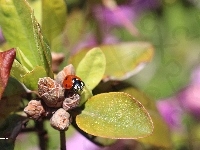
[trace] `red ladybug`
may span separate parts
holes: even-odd
[[[63,81],[63,87],[68,90],[73,90],[74,92],[78,92],[82,91],[85,85],[83,81],[78,77],[74,75],[67,75]]]

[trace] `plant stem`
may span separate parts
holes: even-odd
[[[36,121],[35,124],[35,128],[36,128],[39,141],[39,145],[41,150],[47,150],[47,140],[48,142],[47,132],[44,128],[44,122],[42,121]]]
[[[61,146],[60,150],[67,150],[66,147],[66,140],[65,131],[60,131],[60,148]]]

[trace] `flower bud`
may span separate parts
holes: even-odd
[[[71,118],[69,113],[67,112],[62,108],[61,108],[57,110],[53,115],[50,120],[50,123],[52,127],[60,131],[63,130],[67,130],[71,122]]]
[[[55,79],[55,80],[58,84],[62,85],[63,80],[64,80],[67,75],[75,75],[75,70],[72,64],[69,65],[63,68],[63,70],[58,73]]]
[[[78,94],[74,94],[70,97],[65,98],[64,102],[63,100],[63,106],[62,104],[63,108],[64,109],[67,111],[74,108],[78,106],[80,102],[80,95]]]
[[[40,78],[38,82],[38,93],[39,95],[43,100],[47,106],[52,107],[61,107],[62,105],[62,103],[64,99],[64,89],[57,83],[52,79],[48,77],[43,77],[45,78]]]
[[[45,111],[41,103],[41,101],[33,100],[32,99],[24,109],[24,112],[31,118],[36,120],[43,116],[45,113]]]

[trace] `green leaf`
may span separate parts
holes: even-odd
[[[26,86],[28,89],[36,91],[38,87],[38,82],[39,78],[45,77],[46,75],[46,73],[43,67],[39,66],[36,67],[31,71],[27,73],[23,76],[23,82]]]
[[[123,139],[135,139],[145,137],[151,134],[153,130],[153,124],[151,119],[148,113],[142,105],[142,104],[129,95],[125,93],[121,92],[113,92],[109,93],[105,93],[96,95],[91,98],[85,103],[85,107],[81,114],[76,117],[76,122],[79,127],[86,132],[93,135],[102,137],[118,139],[118,138]]]
[[[100,46],[100,48],[103,52],[106,58],[106,63],[105,80],[113,79],[114,80],[121,80],[126,79],[140,71],[146,64],[150,62],[153,56],[154,49],[152,45],[150,43],[144,42],[126,42],[128,43],[123,43],[112,45],[104,45]],[[76,68],[78,65],[78,63],[83,57],[88,50],[89,49],[85,49],[75,55],[71,57],[71,62]]]
[[[50,0],[52,1],[46,0],[42,0],[42,30],[45,36],[49,42],[51,47],[53,46],[54,48],[57,47],[62,44],[62,40],[60,34],[62,34],[66,21],[66,16],[67,12],[66,8],[66,2],[63,0]],[[54,51],[56,50],[54,49],[53,49]]]
[[[86,15],[83,10],[74,10],[68,15],[65,28],[64,35],[67,41],[66,48],[69,50],[74,48],[78,42],[82,40],[84,37],[87,38],[86,34],[87,35],[90,29],[91,32],[91,28],[89,28],[89,24],[86,19]]]
[[[33,13],[32,9],[31,9],[26,1],[22,0],[0,0],[0,24],[4,35],[6,39],[6,40],[11,47],[19,47],[20,50],[17,51],[17,60],[26,68],[30,71],[36,66],[43,66],[43,68],[45,68],[47,76],[53,76],[53,74],[51,70],[51,57],[49,48],[47,44],[44,40],[41,34],[39,25],[36,20]]]
[[[108,78],[115,79],[125,79],[133,75],[139,71],[149,62],[150,62],[153,56],[153,48],[151,44],[150,43],[142,42],[134,42],[130,43],[123,43],[115,45],[111,45],[107,46],[106,45],[101,47],[106,57],[107,63],[106,69],[106,73],[105,73]]]
[[[78,44],[79,44],[81,40],[89,38],[88,37],[88,33],[92,32],[91,31],[90,24],[86,18],[87,14],[85,14],[84,10],[76,9],[69,13],[67,17],[66,24],[63,34],[65,43],[63,48],[62,51],[63,52],[65,53],[65,57],[67,58],[70,57],[71,53],[70,50],[75,48],[76,49]],[[68,64],[69,59],[65,59],[63,63],[60,65],[63,67],[66,65],[64,64]],[[67,1],[67,6],[69,6],[69,1]],[[58,48],[56,48],[56,47],[52,47],[53,50]],[[78,64],[80,62],[79,60]]]
[[[25,89],[24,88],[17,80],[13,78],[9,78],[8,83],[4,92],[2,98],[0,102],[0,123],[5,120],[8,115],[12,112],[16,111],[19,107],[21,99],[22,99],[21,95],[26,93]]]
[[[92,135],[85,132],[78,127],[75,121],[72,121],[72,124],[74,128],[72,128],[81,133],[82,135],[82,136],[86,137],[86,138],[95,144],[99,146],[109,146],[113,144],[117,141],[117,139],[105,138],[97,136]]]
[[[91,90],[87,88],[87,85],[83,90],[83,92],[81,94],[81,100],[79,106],[80,106],[84,103],[90,98],[93,96],[92,91]]]
[[[103,77],[105,71],[106,63],[105,57],[103,53],[100,48],[93,48],[93,49],[89,51],[81,61],[78,66],[76,71],[76,75],[80,77],[84,82],[87,88],[91,90],[100,82]]]
[[[16,48],[17,56],[18,61],[19,59],[18,63],[20,60],[20,64],[23,66],[24,70],[29,71],[30,69],[30,68],[33,68],[32,62],[27,58],[23,52],[24,51],[22,51],[18,48]],[[27,65],[30,66],[30,67],[29,69],[28,67],[27,69]]]
[[[134,88],[127,88],[121,91],[124,92],[125,92],[133,96],[139,101],[140,101],[142,105],[146,108],[150,115],[153,121],[154,125],[154,129],[153,133],[149,136],[141,139],[138,139],[138,141],[145,143],[151,144],[155,146],[160,147],[170,148],[172,144],[171,138],[170,131],[166,123],[163,119],[161,115],[159,113],[156,106],[155,101],[152,100],[148,98],[145,94]]]
[[[11,74],[11,76],[15,78],[22,83],[23,81],[23,75],[24,75],[29,72],[24,66],[23,66],[15,59],[12,66],[10,74]]]

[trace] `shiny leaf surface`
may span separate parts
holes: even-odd
[[[154,50],[153,46],[149,43],[145,42],[130,42],[126,43],[122,43],[113,45],[104,45],[100,46],[100,48],[103,52],[106,58],[106,68],[104,80],[122,80],[126,79],[140,71],[149,62],[150,62],[153,56]],[[78,66],[78,62],[82,59],[88,50],[89,49],[84,49],[72,57],[71,60],[72,63],[75,67]]]
[[[76,122],[79,127],[86,132],[93,135],[102,137],[118,139],[118,138],[123,139],[123,138],[134,139],[145,137],[151,134],[153,130],[153,124],[151,119],[148,113],[143,106],[139,102],[129,95],[125,93],[121,92],[112,92],[110,93],[105,93],[94,96],[88,100],[85,104],[85,108],[80,115],[76,116]]]
[[[170,148],[172,144],[171,143],[171,137],[169,129],[166,123],[162,118],[162,117],[159,113],[156,107],[155,101],[152,100],[148,98],[145,94],[134,88],[127,88],[122,91],[125,92],[133,96],[139,101],[140,101],[142,105],[146,108],[150,115],[153,121],[154,125],[154,130],[153,134],[148,137],[142,138],[144,139],[139,139],[140,142],[151,144],[155,146],[161,147]]]
[[[84,82],[88,89],[92,90],[101,80],[103,77],[105,71],[106,63],[105,57],[103,53],[100,48],[94,48],[88,52],[80,62],[78,66],[76,71],[76,75],[80,77]]]

